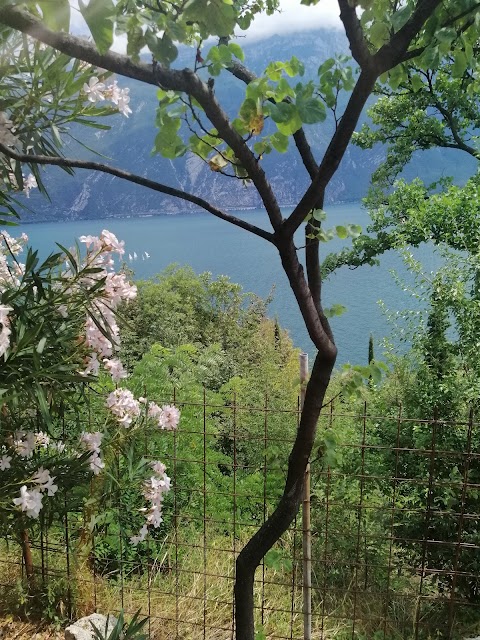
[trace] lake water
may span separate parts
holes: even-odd
[[[76,237],[85,234],[97,234],[106,227],[126,242],[126,255],[137,253],[138,259],[130,263],[137,279],[150,278],[172,263],[189,264],[198,272],[209,271],[216,275],[223,274],[243,285],[244,289],[266,297],[274,286],[274,299],[269,309],[271,317],[277,315],[282,326],[288,330],[296,346],[313,354],[313,346],[309,338],[274,247],[264,240],[205,213],[197,214],[69,222],[43,223],[20,226],[29,236],[29,243],[44,255],[55,249],[55,241],[70,247]],[[392,333],[392,327],[377,303],[381,299],[390,310],[414,307],[412,299],[401,291],[391,275],[393,269],[404,275],[405,268],[400,257],[392,252],[382,258],[380,267],[364,267],[354,270],[342,268],[324,284],[324,295],[326,307],[338,303],[345,305],[349,311],[332,321],[339,352],[338,363],[365,363],[367,359],[369,334],[373,333],[376,344]],[[364,229],[368,222],[368,215],[358,204],[332,205],[327,211],[329,224],[359,223]],[[266,215],[260,211],[234,212],[259,226],[266,226]],[[433,269],[438,261],[432,250],[421,250],[421,259],[427,271]],[[343,244],[336,239],[324,247],[325,254],[338,249]],[[149,259],[141,260],[144,251],[150,255]],[[297,245],[303,245],[300,235]]]

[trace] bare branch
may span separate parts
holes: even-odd
[[[0,22],[15,29],[28,34],[36,39],[49,45],[65,54],[120,75],[141,81],[141,82],[188,94],[197,100],[223,140],[228,144],[250,176],[260,196],[273,228],[278,230],[283,222],[283,218],[279,205],[263,169],[243,138],[233,128],[226,114],[220,106],[214,94],[195,72],[190,69],[179,70],[166,68],[159,64],[149,65],[141,62],[135,63],[126,56],[111,52],[100,54],[96,47],[84,39],[61,32],[53,32],[26,11],[11,6],[0,9]]]
[[[92,170],[108,174],[161,193],[195,204],[213,215],[275,244],[273,234],[256,226],[223,211],[205,200],[187,192],[157,182],[112,166],[92,161],[84,161],[55,156],[32,155],[19,153],[1,143],[0,144],[0,152],[17,161],[29,164],[50,165]]]

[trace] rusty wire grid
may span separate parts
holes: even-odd
[[[370,415],[366,404],[355,414],[344,414],[331,404],[323,411],[311,463],[312,605],[312,637],[320,639],[393,640],[462,639],[480,634],[480,425],[471,414],[457,423],[409,419],[399,412],[389,416]],[[14,538],[0,542],[1,611],[6,614],[16,599],[25,598],[25,613],[40,592],[44,603],[62,621],[91,613],[141,612],[149,618],[146,630],[150,639],[233,638],[235,560],[244,543],[269,516],[281,492],[289,449],[298,424],[299,406],[284,410],[270,406],[267,396],[260,407],[243,406],[234,399],[226,406],[188,400],[175,393],[173,399],[184,416],[168,447],[158,451],[146,436],[141,446],[146,460],[163,459],[174,484],[164,508],[165,522],[159,532],[134,553],[128,542],[125,496],[118,495],[103,527],[89,527],[88,508],[64,515],[61,526],[50,523],[46,513],[27,541],[34,560],[36,592],[28,589],[21,543]],[[255,603],[257,638],[303,639],[302,562],[302,518],[300,514],[256,572]],[[124,460],[116,459],[116,471],[120,477]]]

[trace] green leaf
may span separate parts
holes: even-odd
[[[115,14],[115,6],[112,0],[90,0],[87,6],[83,0],[78,0],[80,11],[88,26],[95,43],[100,53],[105,53],[109,50],[113,43],[113,28],[114,24],[112,19]]]
[[[465,54],[462,50],[457,50],[454,55],[454,62],[452,70],[452,75],[455,77],[462,77],[468,65],[467,58]]]
[[[312,213],[313,218],[318,221],[324,221],[326,218],[326,214],[324,210],[320,209],[314,209]]]
[[[370,368],[370,374],[372,379],[375,384],[379,384],[381,382],[382,376],[382,372],[381,370],[376,364],[372,363],[369,368]]]
[[[297,106],[299,116],[303,123],[308,124],[313,124],[323,122],[326,117],[326,112],[324,104],[318,99],[312,97],[305,99],[297,100],[296,106]]]
[[[280,132],[275,132],[270,138],[271,144],[278,152],[283,153],[287,151],[289,144],[289,137],[285,135]]]
[[[189,0],[185,6],[184,17],[188,20],[194,21],[199,25],[202,36],[206,38],[208,35],[227,36],[232,35],[236,22],[236,13],[233,6],[226,4],[221,0]]]
[[[273,103],[269,103],[265,105],[265,113],[269,114],[274,122],[279,123],[287,123],[293,118],[295,110],[294,106],[285,102],[281,102],[277,104]]]
[[[169,64],[177,58],[178,54],[177,48],[168,34],[166,33],[160,38],[154,34],[151,30],[147,30],[145,34],[145,39],[150,50],[157,60],[166,64]]]
[[[412,7],[413,6],[409,5],[402,8],[394,13],[391,18],[391,23],[395,32],[399,31],[403,27],[410,17],[412,12]]]
[[[419,90],[423,88],[424,84],[421,78],[418,74],[414,74],[411,78],[411,83],[413,90],[416,94]]]
[[[348,237],[348,232],[346,227],[339,225],[337,226],[336,227],[336,231],[337,235],[340,239],[344,239]]]
[[[70,25],[70,7],[69,0],[37,0],[38,5],[42,11],[43,21],[46,26],[55,31],[69,31]]]
[[[359,225],[353,224],[349,224],[351,225],[347,225],[347,229],[349,237],[355,238],[359,237],[362,232],[362,227]]]
[[[343,305],[339,304],[335,304],[328,308],[324,309],[324,313],[327,318],[331,318],[335,316],[339,316],[343,314],[348,309]]]
[[[228,47],[231,52],[235,57],[241,61],[245,60],[244,59],[244,53],[241,47],[241,46],[236,43],[232,42],[228,43]]]

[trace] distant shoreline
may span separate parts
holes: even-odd
[[[164,212],[147,212],[134,215],[128,214],[111,215],[111,216],[106,215],[99,217],[80,217],[72,219],[59,217],[54,219],[26,220],[19,219],[17,225],[55,224],[60,222],[69,223],[76,223],[85,221],[116,220],[147,219],[161,217],[186,216],[191,216],[200,214],[213,215],[201,209],[193,211],[186,209],[174,212]],[[246,206],[244,207],[225,207],[224,210],[228,212],[238,212],[263,211],[260,207]],[[324,208],[328,209],[331,206],[336,206],[357,204],[361,206],[361,201],[357,200],[345,200],[331,203]],[[283,203],[279,206],[283,209],[293,209],[296,205],[293,203],[287,204]]]

